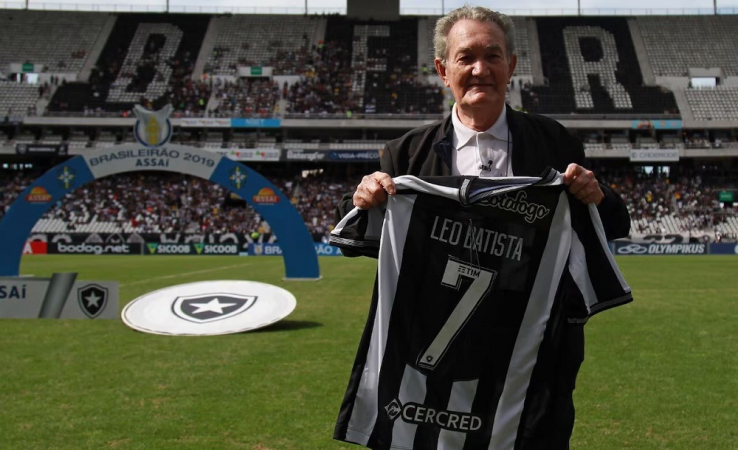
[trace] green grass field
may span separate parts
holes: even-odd
[[[193,257],[51,256],[24,256],[21,273],[43,276],[62,271],[78,271],[80,280],[118,280],[121,305],[154,289],[187,282],[218,279],[246,279],[274,284],[290,290],[297,298],[297,308],[289,317],[271,327],[248,333],[209,337],[174,337],[143,334],[127,328],[121,321],[26,320],[2,319],[0,327],[0,449],[244,449],[255,450],[360,448],[331,441],[332,429],[368,309],[375,267],[373,259],[321,258],[322,281],[283,281],[283,261],[277,257]],[[636,302],[598,315],[587,324],[587,355],[576,390],[577,419],[571,448],[589,450],[738,449],[738,258],[732,257],[620,257],[619,264],[634,293]]]

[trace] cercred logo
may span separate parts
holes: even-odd
[[[445,410],[438,410],[418,403],[410,402],[403,404],[397,399],[393,399],[385,408],[388,418],[393,421],[399,418],[405,422],[418,425],[427,424],[439,427],[450,431],[467,432],[471,432],[479,430],[482,424],[481,417],[468,413]]]
[[[139,143],[147,147],[160,147],[164,145],[171,139],[172,133],[172,126],[169,117],[174,110],[173,105],[169,104],[160,110],[155,112],[147,110],[139,105],[134,105],[134,113],[137,119],[134,126],[134,136]]]

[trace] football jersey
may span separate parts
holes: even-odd
[[[342,219],[330,235],[332,244],[357,253],[378,258],[377,275],[370,312],[335,428],[334,438],[376,449],[468,449],[514,450],[521,435],[533,433],[542,425],[540,411],[551,397],[550,372],[555,369],[552,343],[562,331],[562,322],[582,323],[597,312],[632,301],[631,293],[610,252],[596,207],[571,199],[559,173],[549,168],[543,176],[498,178],[401,176],[394,178],[398,193],[389,197],[386,206],[364,210],[354,209]]]

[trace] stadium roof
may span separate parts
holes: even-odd
[[[25,1],[0,1],[0,8],[12,9],[67,10],[129,12],[164,12],[260,14],[304,14],[306,10],[310,14],[336,13],[346,14],[346,0],[274,0],[266,8],[261,0],[215,0],[206,2],[201,0],[130,0],[124,2],[120,0],[78,0],[71,2],[67,0],[27,0]],[[470,2],[498,9],[510,15],[533,16],[562,15],[672,15],[725,14],[738,14],[738,2],[734,0],[728,1],[706,0],[627,0],[623,1],[605,0],[517,0],[514,10],[505,4],[486,1]],[[400,0],[400,13],[406,15],[439,15],[464,4],[465,0]]]

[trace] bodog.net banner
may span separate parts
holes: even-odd
[[[71,254],[100,255],[104,254],[123,255],[129,255],[134,254],[139,255],[143,253],[143,246],[139,243],[119,243],[115,244],[105,243],[71,242],[50,242],[46,244],[48,254]]]

